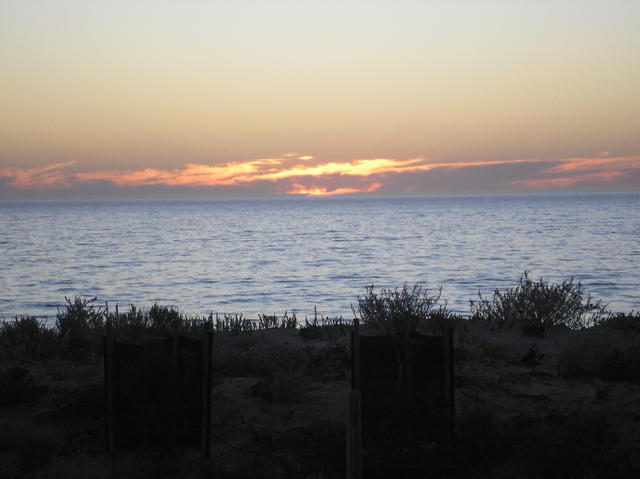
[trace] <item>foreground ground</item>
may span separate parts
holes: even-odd
[[[455,337],[456,459],[446,466],[448,477],[639,477],[640,469],[640,384],[633,374],[621,379],[596,371],[591,374],[579,373],[581,365],[588,364],[598,342],[583,341],[586,332],[551,326],[533,335],[518,326],[466,320],[457,323]],[[349,326],[342,325],[298,329],[290,328],[215,333],[214,343],[210,477],[227,478],[237,477],[312,478],[345,477],[346,393],[349,387]],[[105,453],[103,371],[101,357],[86,361],[60,359],[32,360],[4,359],[0,365],[4,381],[0,411],[0,478],[95,478],[108,476],[109,464]],[[118,477],[200,477],[199,451],[185,449],[166,452],[150,449],[140,449],[117,454]]]

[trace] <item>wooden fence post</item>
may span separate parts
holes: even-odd
[[[351,333],[351,390],[361,390],[361,362],[360,345],[359,322],[357,316],[354,320],[354,327]]]
[[[206,477],[210,450],[210,435],[211,413],[211,372],[212,350],[212,334],[208,322],[205,326],[203,341],[202,388],[201,423],[201,471],[203,478]]]
[[[445,410],[446,418],[445,425],[446,429],[445,434],[445,445],[447,450],[451,451],[453,447],[454,431],[455,392],[454,375],[454,358],[453,329],[449,327],[446,329],[444,337],[444,375],[445,397]]]
[[[361,446],[362,442],[361,429],[361,392],[358,390],[352,390],[348,392],[348,415],[347,438],[347,479],[361,479],[362,475],[362,455]]]
[[[359,320],[356,316],[354,319],[354,328],[351,333],[351,367],[352,371],[351,380],[352,389],[348,392],[347,403],[347,479],[361,479],[362,475],[362,423],[361,400],[361,364],[360,343]]]
[[[115,446],[114,389],[114,360],[113,356],[114,352],[113,340],[111,326],[111,321],[107,319],[106,326],[106,333],[104,339],[104,368],[106,392],[107,426],[107,448],[109,457],[110,477],[114,479],[116,474],[115,467],[116,457]]]

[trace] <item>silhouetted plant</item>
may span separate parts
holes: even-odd
[[[73,301],[66,297],[67,305],[63,311],[59,310],[56,316],[56,329],[59,335],[61,352],[64,358],[77,362],[88,359],[92,351],[94,344],[92,344],[92,332],[102,329],[104,320],[103,312],[101,308],[97,307],[93,304],[98,298],[87,298],[75,297]]]
[[[291,314],[291,316],[290,317],[286,311],[285,311],[284,315],[281,321],[280,322],[280,328],[285,329],[294,329],[296,328],[298,324],[297,319],[295,312]]]
[[[221,317],[217,314],[213,325],[215,332],[230,332],[234,334],[244,333],[249,334],[253,333],[257,328],[254,322],[246,318],[241,314],[225,314]]]
[[[541,278],[535,281],[530,278],[528,272],[524,272],[515,288],[508,288],[503,291],[496,289],[491,299],[483,297],[480,292],[478,302],[471,301],[471,311],[473,319],[479,319],[502,324],[513,324],[517,323],[527,327],[532,331],[535,326],[564,326],[575,329],[594,325],[606,315],[606,305],[598,300],[593,300],[589,294],[585,294],[581,282],[574,282],[573,278],[557,283],[548,283]],[[538,335],[543,334],[537,327],[534,334]]]
[[[258,319],[259,329],[270,329],[278,327],[278,323],[279,324],[277,315],[271,315],[259,314]]]
[[[350,366],[350,351],[345,344],[336,344],[317,348],[310,346],[306,347],[305,351],[307,355],[306,366],[306,370],[310,376],[320,380],[333,379],[346,379],[348,370]]]
[[[316,339],[320,339],[335,340],[348,334],[352,326],[352,322],[344,320],[341,316],[335,317],[326,317],[318,314],[316,307],[314,305],[314,317],[310,322],[306,317],[303,324],[300,325],[298,332],[303,339],[308,341]]]
[[[617,439],[605,414],[596,412],[576,411],[568,415],[549,414],[528,427],[522,428],[516,424],[520,431],[517,443],[518,455],[533,477],[562,479],[570,477],[580,478],[589,477],[599,478],[612,477],[633,477],[628,468],[621,476],[616,472],[615,455],[612,451],[617,445]]]
[[[58,449],[61,438],[56,437],[52,430],[33,425],[24,425],[19,430],[15,431],[15,439],[14,452],[16,456],[16,462],[19,470],[24,473],[28,473],[43,468],[49,464],[51,459]]]
[[[399,289],[382,289],[378,294],[375,290],[373,285],[365,288],[365,293],[362,297],[358,297],[358,306],[354,313],[369,328],[388,334],[407,329],[429,331],[441,331],[447,326],[451,325],[458,317],[450,312],[445,304],[440,304],[442,287],[434,295],[417,283],[411,289],[406,285]]]
[[[177,309],[171,307],[161,306],[156,303],[155,302],[148,312],[148,317],[151,327],[164,332],[168,333],[181,328],[183,320],[184,319]]]
[[[491,467],[508,459],[514,455],[514,443],[507,422],[498,417],[495,410],[486,406],[477,405],[464,410],[456,419],[456,463],[452,465],[452,470],[473,470],[479,475],[476,477],[483,477]],[[460,474],[462,478],[466,474]]]
[[[33,317],[19,317],[12,321],[4,321],[0,323],[0,358],[9,359],[41,359],[53,357],[58,352],[58,337],[56,331],[47,327],[44,323]]]
[[[42,395],[47,390],[46,386],[36,384],[34,379],[29,370],[21,366],[16,366],[0,371],[0,406],[16,406],[33,401]]]
[[[256,329],[260,330],[264,330],[277,328],[286,329],[295,329],[297,326],[297,317],[294,312],[290,317],[286,311],[281,319],[276,315],[271,315],[259,314]]]
[[[630,334],[624,330],[605,325],[600,325],[576,333],[563,348],[558,359],[558,370],[564,377],[597,377],[607,380],[640,380],[640,334]]]
[[[628,313],[617,313],[606,316],[599,324],[601,327],[619,330],[628,335],[632,335],[636,336],[640,335],[640,312],[632,311]]]
[[[268,370],[267,377],[264,381],[258,383],[252,387],[252,394],[269,401],[282,402],[290,403],[300,401],[306,392],[308,392],[310,385],[310,380],[305,371],[306,365],[302,365],[293,363],[283,364],[274,360],[270,365]]]
[[[105,409],[105,400],[104,383],[83,383],[76,389],[64,391],[57,399],[55,409],[52,413],[52,417],[70,422],[80,422],[85,420],[98,419],[103,417]]]

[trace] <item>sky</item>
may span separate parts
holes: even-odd
[[[596,0],[316,1],[203,1],[0,0],[0,200],[294,196],[640,191],[640,2],[635,0]]]

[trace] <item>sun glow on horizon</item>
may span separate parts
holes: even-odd
[[[0,198],[119,198],[125,191],[135,197],[171,195],[258,196],[297,194],[322,195],[371,193],[367,188],[380,183],[374,194],[465,194],[471,191],[492,193],[540,190],[640,191],[640,175],[637,166],[640,149],[640,63],[638,59],[640,2],[625,0],[558,0],[554,2],[516,2],[509,0],[482,2],[364,2],[297,2],[293,0],[213,2],[42,0],[3,0],[0,4],[0,99]]]

